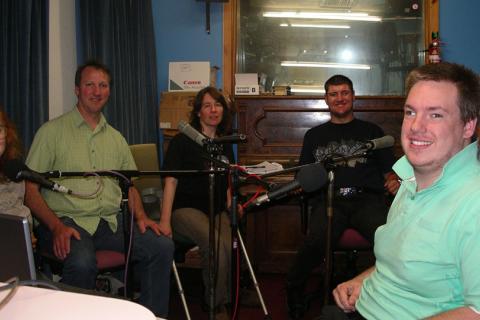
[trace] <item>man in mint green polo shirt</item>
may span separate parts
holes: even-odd
[[[376,265],[351,280],[339,285],[333,293],[337,306],[345,313],[337,312],[331,308],[325,308],[321,319],[441,319],[480,319],[480,224],[480,166],[477,142],[471,142],[477,126],[477,120],[480,110],[480,84],[476,74],[460,65],[447,63],[426,65],[413,70],[407,78],[407,98],[405,103],[401,139],[405,155],[393,167],[401,181],[401,186],[391,207],[386,224],[378,228],[375,235]]]
[[[95,250],[111,250],[124,252],[124,244],[123,223],[120,214],[121,190],[116,179],[105,177],[74,177],[62,179],[61,184],[72,190],[75,194],[69,195],[39,188],[36,184],[27,181],[25,202],[35,216],[41,223],[38,229],[39,246],[51,250],[54,255],[63,261],[62,282],[74,286],[87,289],[94,289],[97,272],[95,254]],[[78,99],[76,107],[71,111],[46,123],[38,130],[27,158],[27,165],[33,170],[41,172],[56,170],[67,172],[88,172],[106,170],[136,170],[136,166],[127,143],[121,134],[107,123],[102,113],[103,109],[109,98],[111,78],[109,70],[102,64],[92,61],[80,66],[77,70],[75,80],[75,93]],[[141,293],[138,301],[159,316],[166,318],[168,314],[170,272],[174,247],[171,239],[161,235],[157,224],[146,216],[138,191],[130,186],[128,199],[130,209],[136,220],[133,236],[133,248],[131,257],[140,278]]]

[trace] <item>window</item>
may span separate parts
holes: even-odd
[[[438,11],[432,14],[433,1],[425,0],[425,4],[420,0],[303,0],[296,1],[284,0],[233,0],[234,12],[231,24],[237,26],[232,42],[236,45],[236,55],[230,60],[234,65],[234,72],[243,73],[257,73],[266,92],[271,92],[274,86],[290,86],[293,94],[311,94],[322,95],[324,81],[334,74],[344,74],[352,79],[357,95],[403,95],[405,75],[413,68],[424,63],[426,48],[431,31],[438,31],[438,17],[432,23],[430,15],[438,15]]]

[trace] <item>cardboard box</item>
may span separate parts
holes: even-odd
[[[159,127],[162,129],[177,129],[179,121],[182,120],[189,122],[190,113],[193,108],[193,104],[196,94],[195,92],[162,92],[160,100],[159,113]]]
[[[259,95],[258,75],[255,73],[239,73],[235,74],[235,95]]]
[[[168,89],[170,92],[181,91],[197,92],[203,88],[210,85],[210,77],[211,71],[209,62],[169,62],[169,84]]]

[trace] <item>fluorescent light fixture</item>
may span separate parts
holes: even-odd
[[[303,85],[305,86],[297,85],[291,85],[291,90],[289,90],[293,93],[319,93],[324,94],[325,92],[324,88],[320,86],[311,86]]]
[[[282,27],[288,27],[288,26],[292,27],[311,28],[319,28],[338,29],[348,29],[352,28],[348,25],[343,25],[323,24],[299,24],[293,23],[291,24],[283,23],[279,25]]]
[[[341,63],[319,62],[314,62],[292,61],[282,61],[280,66],[289,67],[313,67],[330,68],[353,69],[358,69],[369,70],[371,69],[370,65],[362,64],[355,64]]]
[[[341,57],[344,61],[348,61],[352,60],[353,56],[353,52],[351,50],[345,49],[347,50],[343,50],[340,55]]]
[[[378,16],[371,16],[366,13],[359,13],[349,12],[345,13],[325,12],[314,12],[276,11],[270,11],[268,12],[264,12],[263,15],[264,17],[279,18],[285,18],[308,19],[319,19],[338,20],[361,21],[367,21],[378,22],[382,21],[382,18]]]

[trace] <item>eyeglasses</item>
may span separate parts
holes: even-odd
[[[0,136],[6,136],[7,132],[7,127],[4,125],[0,125]]]

